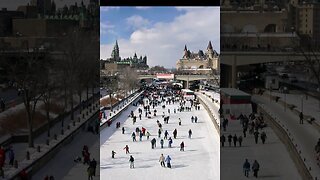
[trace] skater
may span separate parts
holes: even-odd
[[[90,166],[94,169],[92,170],[93,172],[93,176],[96,176],[96,169],[97,163],[95,159],[93,158],[91,162],[90,161]]]
[[[160,141],[161,148],[163,148],[164,140],[162,138]]]
[[[190,128],[188,132],[188,137],[191,138],[192,134],[192,130]]]
[[[139,114],[139,118],[141,121],[142,117],[141,116],[143,115]]]
[[[170,114],[170,109],[168,109],[168,114]]]
[[[261,139],[263,144],[265,144],[266,139],[267,137],[265,132],[262,132],[261,135]]]
[[[136,135],[134,131],[131,136],[132,136],[133,142],[137,141],[136,140]]]
[[[10,147],[8,151],[9,161],[9,165],[13,166],[14,162],[15,156],[14,152],[11,146]]]
[[[223,148],[224,146],[224,142],[225,144],[226,139],[224,135],[223,134],[220,138],[220,141],[222,145]]]
[[[156,139],[154,137],[151,141],[152,148],[153,150],[156,146]]]
[[[151,134],[149,132],[145,133],[147,134],[147,139],[148,141]]]
[[[158,134],[158,138],[162,137],[161,136],[161,129],[159,127]]]
[[[184,142],[182,141],[180,145],[180,151],[184,151]]]
[[[167,137],[169,134],[167,130],[165,130],[164,137],[164,139],[167,139]]]
[[[177,135],[177,130],[176,128],[173,132],[174,139],[176,139]]]
[[[233,142],[235,148],[236,146],[236,142],[237,144],[238,139],[236,135],[236,133],[233,137]]]
[[[134,159],[132,155],[130,155],[130,160],[129,158],[130,165],[130,169],[134,168]]]
[[[162,153],[159,159],[159,160],[161,167],[166,167],[165,164],[165,158]]]
[[[143,134],[141,130],[139,136],[139,141],[142,141]]]
[[[179,126],[181,126],[181,119],[179,117]]]
[[[198,120],[197,116],[196,115],[194,120],[195,122],[196,124]]]
[[[238,139],[239,145],[241,148],[242,144],[242,139],[243,141],[242,136],[239,136]]]
[[[166,163],[167,161],[167,167],[170,168],[171,168],[171,158],[168,154],[165,160]]]
[[[93,167],[89,166],[87,169],[88,176],[88,180],[93,180],[93,169],[94,171]]]
[[[300,124],[303,124],[304,117],[302,112],[300,112],[299,116],[300,120]]]
[[[168,147],[171,148],[172,146],[173,141],[171,137],[169,137],[168,142]]]
[[[230,135],[229,133],[228,139],[229,147],[231,147],[232,137],[231,133]]]
[[[126,154],[130,154],[128,145],[126,145],[123,149],[127,150],[126,151]]]
[[[255,143],[257,144],[258,142],[259,132],[257,131],[254,132]]]
[[[244,164],[243,165],[244,174],[247,178],[249,176],[250,166],[250,162],[249,164],[248,159],[246,159]]]
[[[114,160],[116,152],[113,150],[112,151],[112,157]]]
[[[194,121],[194,117],[192,115],[191,120],[192,124]]]
[[[176,113],[176,109],[174,109],[174,113]]]
[[[258,175],[258,173],[260,166],[259,164],[255,159],[254,162],[252,165],[252,169],[254,173],[254,177],[256,177],[257,179]]]
[[[122,128],[122,134],[126,133],[125,132],[125,128],[123,126]]]

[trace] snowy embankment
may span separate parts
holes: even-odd
[[[144,91],[137,93],[134,95],[125,100],[116,106],[115,105],[113,114],[110,110],[105,110],[106,116],[108,118],[102,118],[100,122],[100,127],[105,125],[106,122],[112,120],[112,118],[113,118],[119,115],[124,109],[128,108],[128,106],[130,106],[132,102],[134,102],[143,92]],[[111,116],[110,114],[111,112]],[[101,111],[101,108],[100,109]]]
[[[177,102],[176,104],[166,105],[166,109],[162,109],[161,106],[155,107],[157,111],[157,116],[150,119],[146,118],[143,113],[142,120],[137,119],[137,121],[133,126],[132,119],[127,116],[132,109],[137,116],[139,107],[135,107],[131,106],[115,119],[115,122],[121,122],[121,128],[117,129],[114,125],[102,130],[100,136],[100,175],[106,179],[113,179],[130,180],[134,179],[145,180],[181,179],[188,180],[200,179],[213,180],[220,179],[220,157],[219,136],[212,122],[208,113],[201,104],[201,110],[194,110],[187,112],[181,112],[173,113],[175,109],[179,108]],[[168,141],[164,139],[164,149],[160,148],[160,140],[164,136],[162,132],[161,138],[157,137],[158,128],[156,120],[159,120],[162,125],[163,131],[167,130],[173,139],[173,147],[168,149]],[[132,142],[131,134],[137,127],[144,127],[151,135],[149,141],[144,135],[141,142],[137,136],[137,142]],[[172,159],[172,169],[160,167],[159,158],[162,153],[165,156],[170,155]],[[164,124],[161,116],[164,112],[167,116],[169,107],[171,112],[168,124]],[[129,158],[131,154],[135,159],[135,169],[129,169]],[[151,145],[150,140],[154,138],[157,140],[155,149],[151,149]],[[185,151],[179,151],[179,146],[182,141],[185,143]],[[198,116],[198,123],[191,123],[191,116]],[[175,128],[178,132],[177,140],[172,137],[172,133]],[[123,148],[128,145],[130,149],[130,154],[125,154]],[[192,128],[193,134],[191,139],[188,138],[188,130]],[[111,158],[111,151],[113,150],[117,153],[114,159]],[[121,129],[123,126],[125,129],[125,134],[122,134]],[[182,124],[180,127],[178,118],[181,118]]]
[[[94,115],[99,106],[99,102],[98,102],[93,105],[93,109],[89,110],[91,108],[88,108],[82,111],[83,115],[84,113],[84,118],[81,113],[73,124],[71,121],[70,124],[67,125],[67,129],[66,129],[59,135],[55,138],[49,141],[48,140],[48,144],[35,144],[35,148],[29,148],[25,151],[28,151],[30,155],[30,159],[25,159],[19,162],[18,166],[19,167],[14,169],[12,168],[5,171],[5,178],[10,179],[17,177],[18,174],[24,169],[29,169],[48,154],[50,152],[55,148],[59,146],[62,142],[70,136],[77,130],[85,123],[86,123],[88,119]]]
[[[212,123],[216,123],[217,127],[217,131],[219,132],[220,128],[220,122],[219,113],[218,111],[220,107],[219,101],[220,102],[220,99],[216,99],[217,98],[219,97],[220,98],[218,95],[213,95],[218,93],[214,93],[211,97],[215,97],[215,101],[216,100],[219,100],[216,102],[212,102],[212,100],[206,95],[202,93],[204,92],[197,92],[196,94],[199,99],[204,103],[209,110],[212,115],[215,122]]]

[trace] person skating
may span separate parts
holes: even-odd
[[[249,164],[248,159],[246,159],[243,165],[244,174],[247,178],[249,176],[250,166],[250,162]]]
[[[136,135],[134,131],[131,136],[132,136],[133,142],[137,141],[136,140]]]
[[[233,137],[233,143],[235,148],[236,146],[236,144],[238,140],[238,136],[237,138],[236,133]]]
[[[96,176],[96,169],[97,163],[95,159],[93,158],[91,162],[90,161],[90,165],[93,169],[93,176]]]
[[[232,137],[231,133],[230,135],[229,133],[228,138],[229,147],[231,147]]]
[[[194,121],[194,117],[192,115],[191,120],[192,124]]]
[[[220,138],[220,141],[223,148],[224,146],[224,144],[226,140],[226,138],[223,134]]]
[[[184,142],[182,141],[180,145],[180,151],[184,151]]]
[[[161,129],[159,127],[158,134],[158,138],[162,137],[161,136],[161,132],[162,133]]]
[[[122,149],[126,150],[126,154],[127,154],[131,153],[129,151],[129,146],[127,145]]]
[[[163,148],[164,140],[162,138],[160,141],[161,148]]]
[[[191,138],[192,134],[192,130],[190,128],[188,132],[188,137]]]
[[[258,143],[259,133],[260,132],[256,131],[254,133],[255,143],[257,144]]]
[[[149,140],[149,138],[151,135],[149,132],[149,131],[145,134],[147,134],[147,140]]]
[[[125,132],[125,128],[123,126],[122,128],[122,134],[126,133]]]
[[[156,147],[156,139],[154,137],[151,141],[152,150],[153,149]]]
[[[139,119],[141,120],[142,119],[142,115],[140,113],[139,115]]]
[[[164,139],[167,139],[167,137],[169,134],[167,130],[165,130],[164,137]]]
[[[173,141],[171,137],[169,137],[168,142],[168,147],[171,148],[172,146]]]
[[[262,142],[264,145],[267,137],[265,132],[262,132],[260,137],[261,137]]]
[[[302,112],[301,111],[299,115],[300,123],[301,124],[303,124],[304,117]]]
[[[130,160],[129,158],[130,165],[130,169],[134,168],[134,159],[132,155],[130,155]]]
[[[143,134],[142,131],[140,131],[139,136],[139,141],[142,141]]]
[[[181,126],[181,119],[179,117],[179,126]]]
[[[197,123],[198,119],[196,115],[194,119],[195,123]]]
[[[176,128],[173,132],[174,139],[176,139],[177,135],[177,130]]]
[[[10,147],[8,151],[9,161],[9,165],[13,166],[14,162],[15,156],[14,152],[11,146]]]
[[[111,153],[112,153],[112,157],[114,160],[115,156],[116,153],[113,149]]]
[[[88,180],[93,180],[93,167],[89,166],[87,169],[88,176]]]
[[[257,179],[258,175],[258,173],[260,166],[259,164],[255,159],[254,162],[252,165],[252,169],[254,173],[254,177],[256,177]]]
[[[241,148],[242,144],[242,139],[243,141],[242,136],[239,136],[238,139],[239,145]]]
[[[159,160],[161,167],[166,167],[165,164],[165,158],[163,154],[162,153],[159,159]]]
[[[170,168],[171,168],[171,158],[168,154],[165,160],[166,163],[167,161],[167,167]]]

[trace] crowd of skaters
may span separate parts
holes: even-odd
[[[235,120],[239,120],[242,130],[242,134],[238,135],[235,133],[234,135],[230,133],[229,134],[229,135],[222,134],[220,138],[221,146],[225,148],[225,143],[228,142],[228,146],[231,147],[238,147],[236,146],[241,147],[244,140],[248,135],[247,133],[249,130],[249,136],[253,136],[254,138],[254,143],[258,145],[260,137],[262,144],[265,144],[267,137],[267,135],[264,129],[267,125],[264,120],[263,115],[264,114],[256,114],[252,113],[247,116],[241,113]],[[258,172],[260,169],[260,165],[257,160],[254,160],[252,164],[249,163],[248,159],[245,159],[245,161],[243,165],[243,171],[245,176],[249,178],[249,173],[252,168],[253,174],[253,176],[257,178],[258,176]],[[223,132],[226,132],[230,120],[229,119],[224,117],[220,113],[221,117],[220,115],[222,122],[222,127]]]
[[[147,91],[135,105],[136,106],[140,106],[138,109],[138,114],[135,114],[132,110],[128,116],[132,121],[132,125],[135,125],[138,119],[141,120],[143,115],[147,120],[160,117],[157,110],[155,108],[159,106],[164,110],[163,114],[161,115],[164,124],[168,124],[170,119],[170,113],[176,113],[180,112],[196,110],[200,110],[200,103],[194,99],[187,99],[183,98],[183,96],[179,94],[179,91],[167,90],[164,95],[159,94],[159,90],[150,90],[152,91]],[[157,141],[160,145],[161,149],[165,148],[165,141],[167,141],[167,148],[172,148],[173,140],[177,139],[178,133],[177,127],[171,132],[164,130],[161,122],[157,119],[156,123],[158,129],[156,134],[151,135],[154,137],[150,139],[151,133],[144,127],[136,127],[134,131],[129,133],[133,142],[137,142],[138,137],[140,141],[150,140],[151,145],[151,149],[155,149],[157,146]],[[159,160],[161,166],[164,167],[171,168],[171,159],[170,155],[164,156],[162,153]],[[131,154],[129,159],[130,168],[134,169],[134,163],[135,159]],[[131,153],[129,145],[125,145],[123,149],[127,155]],[[199,119],[197,116],[191,116],[190,118],[192,123],[197,123]],[[167,108],[166,110],[166,105],[170,105],[172,104],[176,104],[179,106],[173,109]],[[180,151],[184,151],[185,146],[185,142],[181,140],[180,147]],[[117,152],[112,149],[111,154],[112,159],[115,159]],[[190,128],[187,133],[188,134],[188,138],[192,138],[192,131]],[[121,127],[122,134],[126,134],[126,127]],[[120,128],[121,125],[119,121],[116,125],[116,128]],[[180,117],[178,124],[180,127],[182,123]],[[189,102],[187,105],[187,100]]]
[[[83,163],[83,164],[88,166],[87,168],[88,180],[93,180],[93,177],[96,176],[97,161],[93,158],[91,160],[91,155],[89,151],[89,149],[87,145],[84,145],[82,149],[81,155],[82,153],[82,158],[79,156],[77,156],[74,160],[75,163]]]

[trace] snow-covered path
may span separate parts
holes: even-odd
[[[285,126],[291,134],[291,137],[294,138],[294,143],[298,145],[298,149],[301,150],[301,156],[306,159],[307,167],[312,167],[311,175],[314,177],[320,177],[319,165],[318,167],[315,155],[316,156],[314,148],[316,144],[320,134],[318,130],[316,129],[310,124],[306,122],[303,124],[299,124],[299,117],[288,110],[284,113],[283,108],[280,104],[274,102],[274,101],[270,102],[266,97],[254,95],[253,100],[259,104],[264,104],[263,108],[268,112],[270,112],[272,116],[279,120],[281,124]]]
[[[173,105],[167,105],[164,110],[160,106],[156,107],[158,116],[151,119],[144,118],[144,112],[141,121],[138,117],[135,125],[132,124],[132,119],[127,117],[132,109],[137,116],[138,112],[137,106],[130,108],[117,119],[125,122],[120,125],[126,128],[125,134],[121,134],[121,128],[117,130],[112,134],[108,133],[113,127],[106,128],[101,132],[101,136],[111,136],[108,138],[99,138],[105,141],[101,142],[100,151],[100,174],[102,179],[116,179],[127,180],[137,179],[141,180],[148,179],[158,180],[169,179],[176,179],[183,178],[184,180],[195,179],[215,180],[220,178],[220,155],[219,136],[206,110],[201,106],[200,112],[193,109],[191,112],[181,112],[173,113],[173,109],[178,107],[178,104]],[[160,147],[160,140],[157,136],[158,127],[156,122],[158,119],[163,126],[163,130],[168,130],[170,137],[175,127],[178,131],[177,139],[173,139],[173,147],[168,149],[168,140],[165,141],[163,150]],[[143,125],[152,135],[148,141],[145,136],[140,143],[137,136],[137,142],[132,142],[131,134],[137,127],[141,128]],[[172,159],[172,169],[162,168],[159,162],[159,158],[162,153],[165,155],[170,155]],[[164,111],[167,115],[167,108],[171,109],[169,124],[164,124],[161,116]],[[135,169],[129,169],[129,157],[131,154],[135,159]],[[150,140],[155,137],[157,141],[157,145],[156,149],[151,149],[151,145]],[[185,152],[179,152],[179,145],[183,140],[185,144]],[[190,116],[198,116],[198,123],[191,123]],[[123,149],[127,144],[130,148],[130,155],[126,155]],[[191,139],[188,138],[188,130],[192,128],[193,134]],[[111,150],[116,151],[115,159],[111,159]],[[178,126],[178,118],[182,119],[182,126]]]

